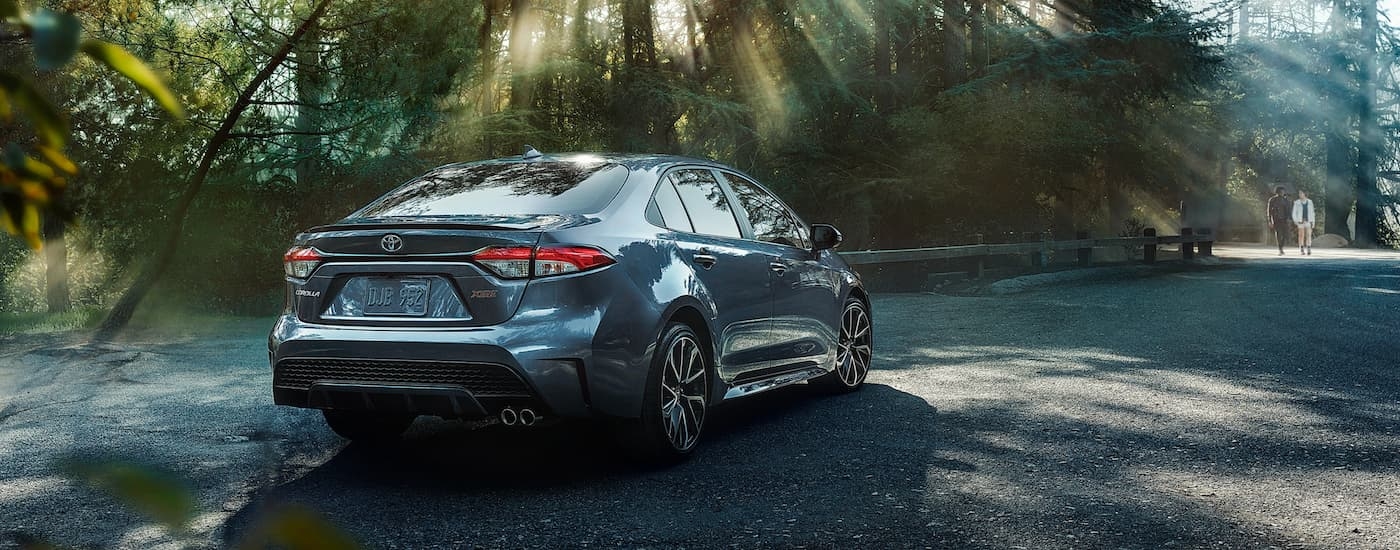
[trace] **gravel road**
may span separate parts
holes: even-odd
[[[1272,257],[1264,249],[1221,248],[1222,265],[1144,272],[979,298],[897,293],[874,298],[877,362],[865,390],[830,398],[798,386],[718,409],[700,450],[688,463],[661,470],[640,469],[619,459],[595,430],[576,425],[536,431],[470,430],[457,423],[420,420],[401,447],[383,453],[339,443],[311,413],[271,406],[262,322],[245,322],[96,349],[54,337],[0,340],[0,532],[24,532],[72,545],[135,548],[158,546],[169,538],[107,498],[55,476],[52,461],[73,454],[141,459],[187,476],[207,509],[194,530],[211,545],[237,540],[260,513],[291,503],[313,508],[372,548],[628,546],[705,548],[726,546],[1048,548],[1400,548],[1400,255],[1324,249],[1309,257]]]

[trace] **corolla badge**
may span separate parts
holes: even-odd
[[[380,240],[381,248],[387,252],[397,252],[403,248],[403,240],[399,235],[393,234],[387,234]]]

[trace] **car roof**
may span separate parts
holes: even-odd
[[[739,171],[734,168],[711,160],[666,154],[621,153],[573,152],[545,154],[537,158],[526,159],[521,156],[504,157],[495,159],[450,164],[439,168],[468,165],[555,162],[575,162],[587,160],[595,160],[623,166],[631,170],[644,170],[663,169],[678,165],[698,165],[734,171]]]

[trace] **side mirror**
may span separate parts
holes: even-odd
[[[811,238],[814,252],[835,248],[840,245],[843,239],[841,232],[831,225],[827,224],[813,224],[811,227]]]

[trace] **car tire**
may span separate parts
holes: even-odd
[[[336,433],[342,437],[355,442],[372,443],[383,443],[397,440],[414,421],[415,416],[407,414],[390,414],[335,410],[322,410],[326,424]]]
[[[619,442],[632,456],[644,462],[663,463],[679,462],[689,456],[697,445],[708,416],[711,373],[709,355],[702,341],[691,327],[679,322],[668,324],[659,340],[649,369],[640,417],[626,421],[617,431]]]
[[[849,298],[844,305],[838,325],[838,347],[835,370],[814,380],[813,384],[821,389],[836,393],[846,393],[855,391],[861,388],[868,374],[872,359],[873,327],[870,318],[868,306],[858,298]]]

